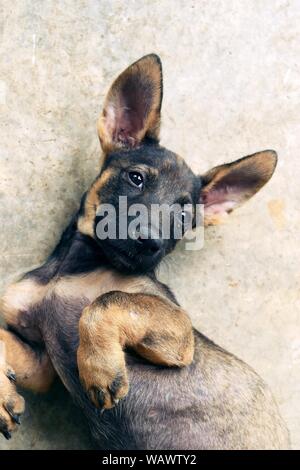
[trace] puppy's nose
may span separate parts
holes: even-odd
[[[158,254],[162,249],[163,247],[163,241],[159,239],[143,238],[140,237],[138,240],[138,243],[143,245],[143,251],[145,254],[154,255]]]

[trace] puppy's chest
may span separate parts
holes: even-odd
[[[69,276],[60,279],[53,284],[47,294],[47,296],[54,294],[65,299],[70,298],[70,299],[83,298],[87,299],[92,302],[101,295],[111,291],[119,290],[125,292],[132,293],[145,292],[145,290],[149,292],[154,292],[155,288],[153,281],[149,278],[145,276],[129,276],[123,275],[112,270],[100,269],[90,273],[81,275]]]
[[[110,291],[117,290],[130,293],[158,293],[156,283],[146,276],[126,276],[111,270],[99,269],[92,272],[80,275],[73,275],[54,279],[47,284],[41,284],[34,278],[27,278],[9,286],[0,301],[0,310],[6,322],[28,340],[39,342],[43,340],[45,333],[58,327],[57,336],[62,335],[63,328],[69,336],[68,330],[76,329],[83,308],[101,295]],[[49,328],[50,322],[52,326]]]

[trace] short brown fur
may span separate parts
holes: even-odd
[[[84,310],[79,323],[80,333],[80,343],[77,356],[81,379],[96,406],[99,406],[99,399],[94,396],[96,390],[101,390],[103,395],[101,407],[110,408],[128,393],[128,381],[123,348],[129,347],[151,362],[167,366],[173,366],[182,367],[190,364],[193,358],[194,340],[190,319],[184,311],[171,302],[156,295],[130,294],[119,291],[112,291],[100,297]],[[112,393],[112,385],[118,379],[121,385]],[[151,336],[151,343],[146,342]]]

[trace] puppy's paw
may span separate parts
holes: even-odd
[[[119,401],[127,395],[129,387],[125,363],[124,354],[122,350],[112,353],[105,354],[103,350],[98,354],[94,350],[92,354],[88,354],[81,346],[78,351],[78,364],[80,379],[87,392],[90,399],[97,408],[102,409],[109,409],[115,406]]]
[[[22,396],[19,395],[16,390],[15,383],[16,378],[13,370],[6,366],[0,367],[0,431],[6,439],[11,439],[11,433],[16,430],[17,427],[20,423],[20,418],[25,409],[25,402]]]
[[[95,405],[97,407],[101,409],[109,409],[113,407],[118,403],[120,399],[124,398],[127,394],[129,388],[127,379],[125,374],[121,371],[116,374],[114,378],[108,376],[104,377],[103,374],[97,384],[94,383],[89,389],[88,393],[91,400]]]

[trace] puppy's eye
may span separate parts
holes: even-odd
[[[143,189],[144,182],[144,178],[142,174],[140,172],[134,171],[130,171],[128,174],[129,181],[136,187],[140,189]]]

